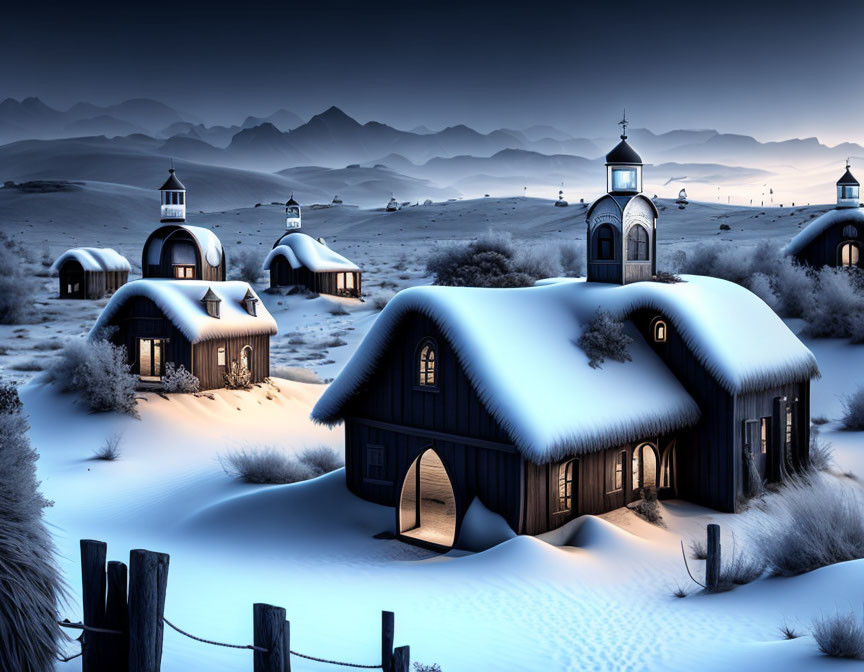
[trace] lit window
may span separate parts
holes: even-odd
[[[637,224],[630,229],[627,238],[628,261],[649,261],[649,238],[647,230],[641,225]]]
[[[634,451],[632,463],[633,471],[633,488],[638,489],[644,487],[656,487],[657,483],[657,455],[654,448],[651,444],[644,444]]]
[[[576,460],[572,459],[559,465],[558,476],[558,512],[564,512],[572,510],[573,504],[575,470]]]
[[[666,342],[667,338],[667,326],[665,321],[661,319],[656,319],[654,323],[653,332],[653,338],[655,342],[661,343]]]
[[[385,480],[386,476],[385,453],[384,449],[379,446],[367,446],[366,451],[365,478],[373,480]]]
[[[217,366],[226,366],[226,350],[223,346],[217,349]]]
[[[195,270],[194,266],[188,265],[174,265],[174,274],[176,279],[194,279],[195,274]]]
[[[792,405],[788,403],[786,407],[785,438],[785,443],[787,450],[787,455],[789,455],[792,447],[793,419]]]
[[[860,251],[857,243],[851,242],[846,242],[841,245],[840,252],[840,262],[842,267],[852,267],[858,265],[860,255]]]
[[[425,387],[434,387],[437,385],[436,370],[436,349],[434,345],[431,341],[425,341],[421,347],[419,352],[418,371],[419,375],[418,380],[419,385]]]
[[[767,450],[769,435],[769,424],[770,418],[762,417],[760,423],[760,447],[762,455],[767,454]]]
[[[616,455],[616,459],[614,473],[614,489],[619,490],[623,488],[623,478],[624,464],[626,453],[626,451],[621,451]]]

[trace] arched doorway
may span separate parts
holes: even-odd
[[[455,542],[456,520],[456,505],[455,496],[449,476],[443,463],[435,450],[429,448],[416,458],[407,471],[402,487],[399,506],[399,531],[401,535],[427,543],[449,548]]]
[[[634,450],[632,460],[632,477],[633,489],[637,491],[646,487],[657,487],[658,465],[658,457],[656,449],[651,443],[643,443]]]
[[[240,356],[240,368],[245,369],[252,373],[252,350],[251,346],[247,345],[242,348]]]

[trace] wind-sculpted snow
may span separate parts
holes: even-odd
[[[85,271],[96,272],[100,271],[113,272],[131,271],[131,266],[127,259],[114,250],[109,248],[78,247],[68,250],[59,256],[50,267],[50,272],[57,272],[67,260],[77,261]]]
[[[313,272],[355,272],[361,270],[357,265],[310,236],[301,232],[296,232],[284,235],[279,243],[268,255],[263,266],[264,270],[269,270],[273,260],[280,255],[285,257],[294,270],[304,266]]]

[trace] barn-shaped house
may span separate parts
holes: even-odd
[[[82,247],[68,250],[56,259],[50,270],[57,273],[59,277],[59,298],[64,299],[98,299],[114,291],[127,282],[131,267],[127,259],[111,248],[98,248]]]
[[[277,332],[276,323],[249,284],[237,281],[225,281],[225,253],[219,238],[210,230],[185,224],[185,190],[178,196],[182,186],[172,169],[171,178],[162,189],[162,225],[147,238],[142,255],[143,278],[126,284],[114,294],[91,331],[91,337],[107,335],[117,345],[125,346],[131,369],[146,383],[160,383],[168,362],[183,367],[200,379],[202,390],[225,386],[225,376],[233,367],[249,370],[252,382],[259,382],[269,376],[269,338]]]
[[[286,205],[286,231],[276,242],[265,260],[263,268],[270,273],[270,288],[294,286],[304,287],[315,293],[360,298],[362,290],[362,271],[358,266],[330,248],[323,241],[314,238],[301,231],[301,216],[300,207],[292,197]]]
[[[845,173],[837,182],[837,202],[836,207],[813,220],[785,247],[785,253],[792,256],[800,263],[816,268],[824,266],[864,268],[864,214],[860,206],[860,185],[851,172],[847,161]]]
[[[746,289],[720,279],[685,275],[678,284],[628,278],[627,263],[653,264],[654,222],[650,201],[637,200],[646,218],[627,218],[630,201],[612,181],[608,217],[591,229],[609,224],[614,252],[589,247],[589,265],[612,261],[619,267],[602,281],[563,280],[529,288],[512,289],[417,287],[400,292],[385,308],[351,360],[313,408],[313,420],[329,425],[344,422],[347,486],[359,497],[394,508],[396,529],[403,540],[446,550],[457,542],[464,515],[475,498],[503,517],[516,533],[537,534],[555,528],[579,515],[603,513],[640,498],[645,488],[656,488],[661,497],[679,497],[724,511],[735,511],[762,481],[778,481],[807,465],[809,437],[809,380],[818,373],[816,359],[766,304]],[[630,361],[607,361],[594,369],[578,342],[600,306],[625,323]],[[634,247],[626,244],[633,226],[644,226],[648,241],[640,233]],[[590,211],[589,218],[600,216],[601,202]]]

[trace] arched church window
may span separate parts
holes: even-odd
[[[636,224],[630,230],[628,234],[627,244],[628,256],[628,261],[649,261],[649,251],[648,247],[649,239],[647,230],[641,224]]]
[[[841,244],[839,257],[840,265],[844,267],[853,267],[858,265],[860,257],[860,251],[858,243],[854,242],[845,242]]]
[[[614,235],[612,229],[607,223],[598,228],[596,233],[597,255],[597,259],[603,261],[614,260]]]
[[[418,384],[422,387],[437,387],[437,373],[436,369],[437,349],[434,342],[428,339],[421,342],[418,353]]]

